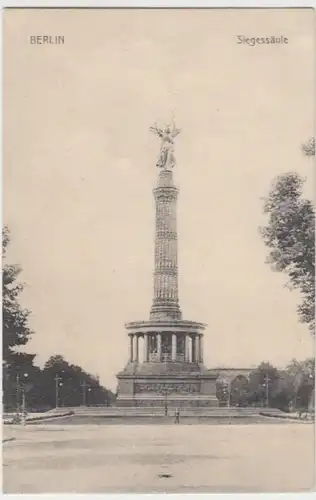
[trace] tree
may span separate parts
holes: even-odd
[[[252,404],[262,406],[272,406],[274,401],[273,396],[274,392],[275,392],[280,375],[277,369],[269,363],[263,361],[258,367],[249,374],[249,389],[246,398],[249,404]]]
[[[247,395],[249,391],[249,382],[247,378],[243,375],[237,375],[231,382],[231,386],[230,390],[231,396],[231,405],[234,406],[242,406],[246,405],[247,401]]]
[[[293,401],[295,398],[295,390],[292,376],[285,370],[277,372],[279,376],[277,380],[274,384],[271,391],[270,398],[270,406],[273,407],[278,408],[284,411],[288,412],[293,403]]]
[[[268,262],[274,270],[286,273],[289,278],[287,287],[299,289],[303,298],[298,308],[299,317],[302,322],[308,324],[310,330],[314,335],[315,319],[315,216],[312,202],[302,196],[303,179],[297,173],[289,173],[277,177],[267,198],[264,203],[264,213],[268,215],[268,224],[260,229],[264,242],[270,250]]]
[[[307,142],[302,145],[302,149],[303,153],[307,156],[315,156],[315,137],[311,137]]]
[[[54,355],[49,358],[45,365],[41,375],[41,385],[42,403],[52,408],[56,406],[56,383],[57,387],[58,406],[65,406],[72,407],[72,406],[105,404],[109,405],[114,399],[113,393],[100,385],[98,378],[86,372],[79,366],[71,364],[60,355]]]
[[[219,402],[219,406],[227,406],[228,404],[229,391],[228,388],[228,381],[224,378],[221,377],[216,380],[216,396]]]
[[[15,347],[25,345],[28,341],[33,332],[29,329],[28,322],[30,311],[21,307],[18,301],[19,296],[23,289],[23,284],[16,282],[17,278],[21,271],[18,265],[14,265],[4,264],[2,273],[3,283],[2,282],[3,289],[3,359],[8,367],[14,362]],[[10,241],[10,234],[8,228],[5,227],[2,234],[3,257],[5,260],[8,245]]]
[[[287,368],[287,372],[291,378],[293,382],[294,393],[293,402],[293,406],[296,408],[306,409],[312,406],[313,408],[313,399],[315,388],[315,358],[309,358],[303,361],[298,361],[294,359],[290,363]]]
[[[22,308],[19,302],[20,295],[23,290],[23,285],[16,280],[21,271],[20,266],[4,263],[2,271],[3,305],[3,403],[6,408],[14,408],[18,402],[17,397],[19,392],[18,379],[23,374],[31,375],[34,368],[33,363],[34,355],[17,352],[15,348],[25,345],[33,333],[28,325],[29,311]],[[10,242],[10,234],[9,230],[6,226],[2,232],[2,238],[3,260],[6,258],[8,246]]]
[[[46,362],[44,366],[44,370],[51,370],[55,372],[55,373],[63,371],[69,367],[69,365],[62,355],[52,355]]]
[[[21,402],[21,392],[22,388],[28,391],[35,386],[38,374],[40,370],[38,367],[34,366],[33,362],[35,355],[21,352],[11,353],[10,362],[10,366],[4,364],[3,375],[3,402],[4,406],[7,411],[14,411]]]

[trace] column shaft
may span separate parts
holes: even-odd
[[[133,362],[133,335],[130,335],[129,338],[129,343],[130,341],[129,348],[129,361],[132,362]]]
[[[195,357],[194,361],[197,362],[199,362],[200,358],[199,340],[199,335],[196,335],[194,340],[195,344]]]
[[[136,349],[135,356],[135,360],[138,364],[139,358],[139,338],[136,334]]]
[[[191,362],[195,362],[196,352],[196,345],[194,339],[195,341],[194,337],[191,337]]]
[[[162,318],[181,319],[181,314],[178,295],[177,232],[176,215],[178,190],[173,183],[173,175],[171,170],[164,169],[159,172],[158,184],[154,191],[154,195],[156,207],[155,257],[154,286],[154,297],[150,315],[151,319]]]
[[[185,361],[190,361],[189,344],[189,337],[186,333],[185,335]]]
[[[145,333],[144,336],[144,349],[143,360],[144,362],[148,362],[148,334]]]
[[[204,338],[202,334],[200,337],[200,362],[203,363],[204,361],[204,355],[203,351],[204,343]]]
[[[172,361],[176,361],[177,355],[177,339],[176,334],[172,334]]]
[[[158,333],[157,336],[157,354],[158,360],[160,363],[161,359],[161,333]]]

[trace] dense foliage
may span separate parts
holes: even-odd
[[[299,317],[301,321],[308,324],[312,333],[314,333],[315,319],[315,219],[314,208],[311,201],[303,198],[302,193],[303,180],[296,174],[290,173],[277,178],[268,197],[265,201],[264,210],[269,217],[267,226],[260,229],[266,246],[270,249],[268,261],[276,271],[285,272],[289,278],[288,286],[299,289],[302,296],[302,301],[298,308]]]
[[[70,407],[84,405],[111,405],[115,398],[114,394],[102,386],[97,377],[91,375],[86,372],[79,366],[70,364],[60,354],[49,358],[43,369],[33,365],[21,367],[20,374],[18,380],[11,379],[11,398],[7,398],[6,403],[6,410],[15,410],[18,402],[21,403],[21,392],[24,391],[26,395],[26,403],[28,411],[42,411],[57,407]]]
[[[315,334],[315,213],[312,201],[304,198],[303,193],[304,180],[296,173],[289,173],[276,177],[269,194],[264,203],[264,212],[268,217],[267,225],[261,229],[264,242],[270,251],[268,261],[276,271],[284,272],[289,278],[288,286],[300,290],[302,297],[302,301],[298,308],[299,317],[302,322],[308,324],[310,331]],[[307,156],[315,157],[315,137],[311,139],[302,145],[302,151]]]
[[[311,137],[306,143],[302,145],[302,149],[303,153],[307,156],[315,156],[315,137]]]
[[[9,230],[5,226],[2,236],[3,261],[2,272],[2,283],[3,291],[2,295],[3,303],[3,360],[8,367],[12,366],[17,360],[14,347],[25,345],[29,339],[32,333],[28,325],[28,318],[30,313],[27,309],[23,309],[19,303],[19,297],[23,289],[23,285],[17,282],[17,278],[21,271],[18,266],[5,263],[7,249],[10,239]]]
[[[3,327],[2,331],[3,347],[3,402],[5,406],[11,406],[14,400],[16,391],[16,380],[25,372],[34,373],[36,370],[33,364],[34,355],[17,352],[16,348],[26,345],[32,334],[33,333],[28,325],[28,321],[30,313],[27,309],[22,308],[19,302],[20,295],[23,290],[23,284],[18,282],[17,279],[21,271],[19,266],[6,263],[7,250],[10,240],[10,233],[6,226],[2,232],[2,256],[3,260],[2,271],[2,307]]]
[[[307,409],[313,405],[313,396],[315,388],[315,360],[311,358],[304,361],[292,360],[285,370],[279,370],[269,363],[263,362],[255,369],[250,373],[248,378],[242,375],[238,375],[230,379],[226,378],[220,379],[217,384],[217,395],[221,406],[254,406],[278,408],[284,411],[291,411],[295,409]]]

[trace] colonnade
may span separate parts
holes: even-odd
[[[173,333],[171,335],[171,352],[167,353],[163,352],[163,338],[168,335],[168,339],[170,338],[170,334],[158,332],[154,334],[129,334],[129,362],[139,362],[140,358],[139,339],[143,337],[143,362],[155,361],[159,362],[168,361],[181,361],[203,363],[203,334],[182,334],[184,339],[184,349],[182,352],[178,352],[177,334]],[[154,354],[150,351],[149,344],[149,337],[156,337],[156,346]]]

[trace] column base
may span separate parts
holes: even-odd
[[[181,320],[182,318],[182,313],[178,304],[162,303],[154,303],[152,307],[151,306],[150,316],[150,320]]]

